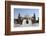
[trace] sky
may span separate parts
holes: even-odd
[[[39,15],[39,9],[32,9],[20,8],[14,8],[14,18],[18,18],[18,16],[19,12],[21,16],[24,17],[26,15],[33,16],[35,12],[36,17],[36,21],[38,19]]]

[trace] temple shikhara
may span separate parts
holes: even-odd
[[[33,16],[25,15],[26,16],[22,17],[19,12],[18,17],[17,19],[14,19],[14,23],[17,24],[21,24],[19,25],[26,24],[30,24],[39,23],[39,16],[37,21],[36,19],[35,12]]]

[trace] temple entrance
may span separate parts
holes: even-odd
[[[28,19],[24,19],[22,23],[22,25],[31,24],[32,24],[32,20],[30,19],[26,20]]]
[[[29,22],[27,19],[26,21],[27,25]]]

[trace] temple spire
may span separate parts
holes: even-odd
[[[20,12],[18,15],[18,19],[22,18],[20,16]]]

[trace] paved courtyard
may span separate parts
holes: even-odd
[[[34,27],[38,27],[39,25],[39,23],[36,23],[32,24],[21,24],[23,25],[18,24],[14,24],[14,27],[29,27],[33,26]]]

